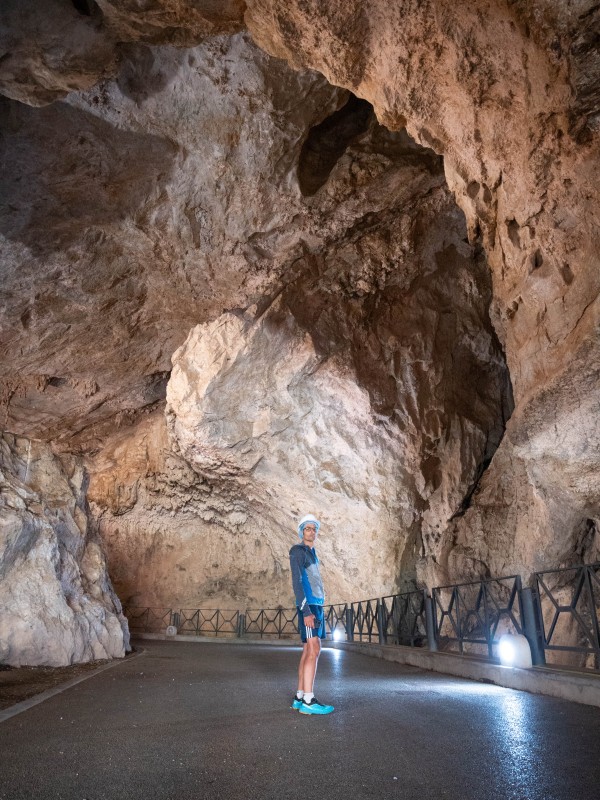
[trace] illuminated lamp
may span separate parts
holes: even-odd
[[[498,645],[498,652],[501,664],[508,667],[528,669],[532,667],[532,659],[530,646],[525,636],[507,633],[501,636]]]

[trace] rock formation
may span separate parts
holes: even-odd
[[[263,281],[258,291],[234,299],[225,315],[204,310],[205,322],[193,329],[183,350],[177,352],[167,392],[168,441],[159,420],[141,424],[132,441],[120,435],[90,462],[92,499],[119,593],[125,602],[143,605],[287,605],[291,602],[287,555],[298,514],[310,507],[324,514],[323,559],[329,566],[331,600],[391,591],[414,578],[414,548],[423,524],[436,533],[457,509],[501,438],[510,403],[506,370],[488,315],[490,296],[487,267],[480,253],[466,243],[466,223],[446,190],[439,160],[401,133],[391,134],[374,121],[369,105],[352,100],[293,139],[299,113],[318,121],[313,103],[322,102],[324,87],[316,74],[290,72],[285,79],[305,82],[305,102],[290,109],[284,94],[263,97],[243,137],[229,149],[228,161],[238,172],[223,175],[218,187],[206,186],[204,206],[213,209],[220,194],[236,199],[236,184],[253,187],[256,204],[234,204],[236,225],[246,238],[236,263],[260,265]],[[253,56],[255,72],[274,69],[246,42],[246,78],[237,86],[244,98],[256,79],[248,67]],[[212,242],[211,258],[227,265],[227,237]],[[173,94],[165,90],[156,101],[168,120]],[[266,233],[255,230],[257,209],[271,214]],[[197,111],[197,134],[203,137],[213,112],[206,108],[204,120]],[[193,75],[184,65],[176,80],[193,90]],[[264,159],[250,148],[260,140]]]
[[[58,459],[45,444],[5,435],[0,440],[0,662],[16,666],[23,664],[41,664],[56,666],[91,660],[123,656],[129,645],[128,627],[107,573],[103,548],[89,517],[86,495],[87,481],[84,470],[73,458]]]
[[[485,547],[471,533],[471,513],[460,528],[458,562],[462,576],[469,558],[476,574],[505,567],[532,569],[546,563],[549,552],[569,560],[582,525],[598,517],[596,486],[598,433],[593,407],[598,386],[598,210],[599,114],[597,41],[600,22],[596,5],[585,1],[572,8],[559,3],[452,3],[439,0],[418,4],[354,3],[326,4],[252,0],[245,19],[260,46],[298,67],[317,68],[332,82],[372,101],[380,121],[393,130],[405,124],[416,140],[442,154],[448,183],[467,218],[470,238],[483,243],[492,273],[494,326],[505,347],[516,403],[500,465],[489,483],[499,514],[486,512]],[[543,511],[527,529],[537,555],[526,563],[519,550],[507,552],[503,542],[515,540],[521,522],[509,513],[511,493],[498,491],[498,471],[515,469],[501,481],[518,487],[525,478]],[[421,575],[430,582],[439,577],[454,543],[451,531],[437,543],[426,541]]]
[[[303,237],[299,201],[288,188],[303,137],[312,124],[345,102],[347,95],[314,73],[298,74],[259,51],[243,35],[216,38],[193,50],[132,45],[117,77],[86,93],[72,93],[67,100],[38,110],[5,100],[6,129],[1,143],[3,163],[12,164],[2,188],[5,206],[0,224],[4,270],[3,314],[6,328],[1,381],[5,428],[19,433],[66,443],[67,448],[88,451],[118,426],[130,423],[164,396],[173,353],[195,323],[220,315],[223,308],[248,304],[262,297],[284,266],[289,250]]]
[[[0,90],[4,93],[0,150],[4,166],[0,227],[3,270],[0,405],[5,430],[51,444],[66,460],[84,456],[91,475],[90,500],[121,598],[136,603],[289,604],[286,554],[296,512],[324,510],[323,554],[331,576],[331,600],[390,591],[416,580],[429,586],[451,579],[531,570],[597,558],[598,484],[598,229],[598,8],[588,0],[566,6],[553,0],[407,3],[256,0],[224,3],[156,0],[148,10],[121,0],[55,0],[47,7],[10,0],[1,9]],[[367,528],[368,560],[357,558]]]

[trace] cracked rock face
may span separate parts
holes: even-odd
[[[130,644],[127,623],[121,612],[121,606],[109,579],[102,545],[90,521],[86,498],[87,480],[84,470],[72,459],[58,460],[47,445],[5,435],[0,440],[0,662],[16,666],[23,664],[39,664],[54,666],[124,656]]]
[[[311,211],[303,206],[295,179],[296,161],[306,129],[345,102],[347,95],[314,73],[297,73],[257,50],[244,35],[214,38],[208,44],[189,50],[133,45],[116,78],[87,93],[70,95],[67,101],[36,110],[5,100],[1,158],[12,166],[2,187],[3,202],[0,225],[3,266],[0,400],[3,424],[8,430],[55,442],[68,450],[90,450],[110,432],[133,421],[163,398],[172,355],[194,324],[214,317],[224,309],[254,302],[266,292],[303,236]]]
[[[166,424],[159,414],[111,441],[91,462],[90,495],[119,593],[126,604],[237,607],[291,606],[288,549],[295,540],[295,520],[310,508],[324,520],[319,550],[328,575],[329,599],[343,601],[359,595],[386,593],[411,583],[421,543],[436,542],[500,440],[510,405],[508,380],[502,354],[488,316],[489,289],[487,265],[479,252],[467,243],[465,223],[443,183],[438,160],[403,134],[389,134],[353,102],[345,114],[336,111],[330,124],[352,134],[346,148],[333,165],[328,127],[320,124],[307,139],[299,158],[299,188],[304,187],[305,199],[295,198],[305,239],[289,252],[286,266],[260,301],[194,327],[175,356],[167,393]]]
[[[506,548],[505,541],[519,541],[523,520],[514,519],[500,491],[495,491],[493,477],[508,469],[501,482],[517,487],[523,480],[544,511],[527,526],[538,556],[522,560],[522,573],[543,562],[550,551],[568,561],[576,558],[577,530],[597,518],[596,478],[599,443],[594,411],[598,377],[599,271],[598,207],[599,119],[598,8],[589,1],[570,6],[556,2],[468,4],[431,0],[418,7],[403,2],[392,7],[382,2],[322,4],[252,0],[245,18],[259,45],[298,67],[318,68],[331,81],[372,102],[380,120],[392,129],[405,124],[415,139],[443,154],[447,181],[466,217],[471,238],[481,239],[493,274],[492,319],[505,349],[517,406],[507,429],[508,441],[490,475],[489,486],[501,513],[495,518],[482,508],[487,524],[483,550],[466,517],[459,529],[457,557],[463,569],[462,549],[473,547],[473,574],[487,574],[519,561],[518,549]],[[430,583],[447,560],[455,539],[451,529],[422,575]],[[558,512],[552,497],[557,491],[567,506]],[[449,578],[468,577],[451,569]],[[562,527],[565,512],[570,522]]]
[[[591,2],[518,2],[326,3],[267,0],[223,3],[158,0],[141,5],[119,0],[54,0],[45,6],[8,0],[0,11],[0,88],[2,100],[0,157],[6,169],[1,190],[0,405],[3,429],[49,443],[55,452],[84,454],[91,474],[90,499],[119,593],[128,602],[163,604],[290,604],[287,556],[296,514],[311,510],[324,518],[322,545],[332,600],[388,592],[417,580],[430,586],[451,580],[555,566],[597,558],[599,431],[597,421],[599,290],[598,160],[598,8]]]

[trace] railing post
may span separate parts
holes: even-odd
[[[484,621],[484,630],[488,652],[488,657],[491,661],[493,658],[493,641],[490,617],[488,612],[487,593],[487,583],[482,580],[481,589],[483,601]]]
[[[534,598],[534,594],[532,588],[521,588],[521,603],[523,611],[523,630],[531,649],[532,661],[534,665],[545,665],[545,656],[543,644],[539,633],[542,629],[540,613],[541,615],[541,610]]]
[[[384,628],[384,619],[385,615],[383,603],[382,601],[378,599],[376,613],[377,611],[378,637],[378,641],[380,645],[386,644],[387,637]]]
[[[436,652],[438,649],[435,625],[433,603],[431,596],[430,597],[426,592],[424,596],[425,612],[425,617],[427,637],[428,647],[431,652]]]
[[[454,604],[456,611],[456,618],[458,633],[458,637],[459,651],[462,656],[464,654],[463,635],[463,629],[462,622],[460,614],[460,594],[456,585],[452,591],[452,596],[456,599]]]
[[[347,607],[345,615],[346,619],[345,623],[346,627],[346,631],[347,641],[352,642],[354,639],[354,616],[352,606],[350,603]]]
[[[238,616],[237,633],[236,631],[237,638],[243,638],[245,631],[245,616],[242,612],[238,612]]]
[[[588,594],[588,605],[592,630],[594,638],[592,644],[595,654],[596,669],[600,668],[600,627],[593,589],[591,566],[585,566],[585,583]]]

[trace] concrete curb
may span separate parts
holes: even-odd
[[[433,652],[410,647],[348,642],[330,642],[329,646],[380,658],[385,660],[477,681],[490,682],[499,686],[541,694],[600,708],[600,675],[574,671],[554,669],[547,667],[536,667],[529,669],[520,669],[491,664],[457,654]]]
[[[102,672],[122,664],[127,663],[136,658],[145,655],[146,651],[143,650],[122,659],[116,659],[110,663],[103,665],[97,669],[90,672],[67,681],[7,708],[0,712],[0,723],[13,717],[76,685],[97,675]]]

